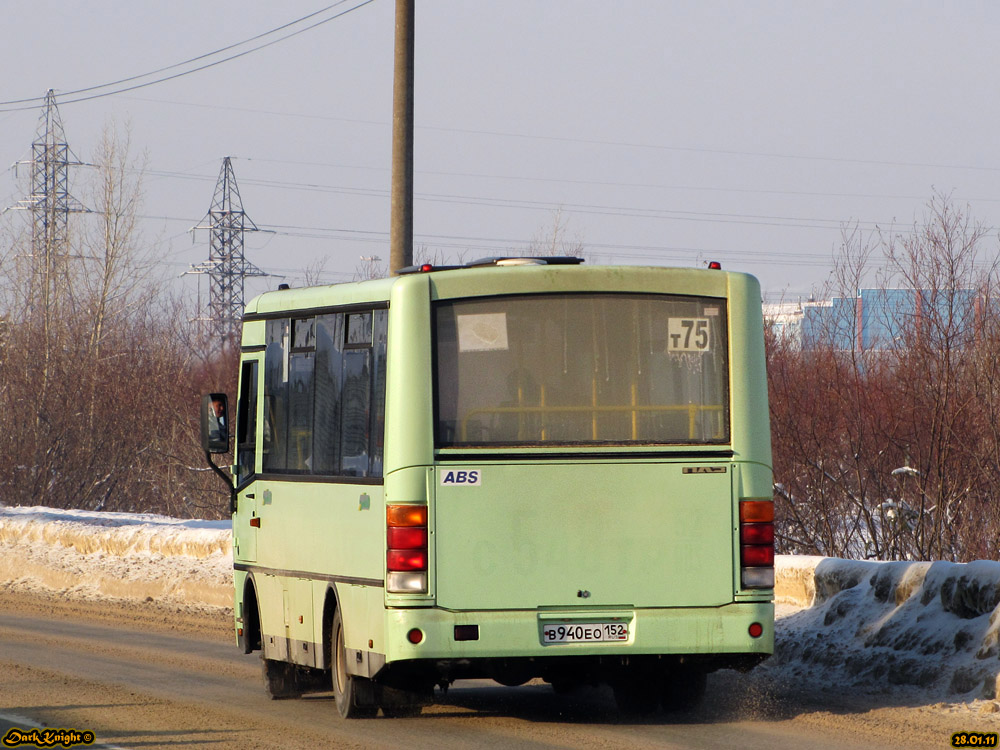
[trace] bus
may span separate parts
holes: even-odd
[[[511,686],[542,679],[561,692],[586,684],[610,684],[620,711],[642,714],[693,706],[704,691],[706,673],[719,668],[750,669],[772,653],[774,635],[772,474],[760,287],[753,276],[710,268],[586,266],[576,258],[498,258],[459,266],[410,268],[391,278],[263,293],[248,304],[243,322],[231,474],[236,637],[244,653],[261,652],[265,689],[275,699],[331,690],[344,718],[415,715],[456,679],[489,679]],[[220,393],[209,395],[203,408],[203,444],[208,456],[228,450],[228,407]]]

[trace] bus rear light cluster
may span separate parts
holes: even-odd
[[[740,531],[741,583],[743,588],[774,588],[774,522],[773,501],[744,500],[739,502]]]
[[[388,593],[426,593],[428,586],[427,580],[428,558],[427,505],[388,505],[386,519],[387,527],[386,588]]]

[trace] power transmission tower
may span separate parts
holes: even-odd
[[[41,310],[48,324],[59,298],[57,293],[60,280],[68,275],[66,260],[70,257],[68,227],[69,214],[87,210],[69,194],[69,168],[83,163],[71,158],[54,92],[50,88],[47,93],[35,140],[32,145],[31,174],[30,195],[12,207],[32,213],[30,309],[34,314]]]
[[[207,215],[208,221],[193,228],[210,230],[210,249],[208,261],[190,266],[189,274],[207,274],[209,279],[208,314],[201,318],[209,324],[211,335],[219,338],[223,344],[238,342],[241,322],[245,306],[245,279],[249,277],[261,277],[270,275],[246,260],[244,253],[244,233],[260,231],[244,210],[230,157],[226,156],[223,161],[211,207]]]

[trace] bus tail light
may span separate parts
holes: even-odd
[[[387,540],[386,573],[386,589],[388,593],[426,593],[428,588],[427,572],[428,568],[427,505],[387,505],[386,510]]]
[[[387,567],[389,571],[418,571],[427,569],[427,555],[426,550],[405,550],[389,549],[387,552]]]
[[[741,583],[743,588],[774,588],[774,510],[773,501],[745,500],[739,502],[740,530]]]

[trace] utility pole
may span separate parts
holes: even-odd
[[[41,381],[39,385],[39,402],[43,404],[50,380],[50,363],[55,325],[66,290],[60,294],[60,283],[69,284],[67,262],[70,256],[68,221],[70,212],[84,212],[85,208],[69,194],[69,166],[79,166],[81,162],[70,159],[71,154],[56,103],[54,91],[50,88],[46,93],[44,107],[32,147],[30,195],[12,208],[30,211],[32,216],[32,228],[30,258],[30,286],[28,292],[28,314],[34,323],[41,319]]]
[[[69,166],[79,166],[81,162],[72,160],[53,90],[46,91],[44,108],[41,115],[35,140],[32,144],[30,195],[12,208],[31,211],[32,217],[31,252],[31,274],[29,298],[30,309],[33,314],[42,312],[47,333],[58,301],[57,289],[60,279],[67,275],[66,261],[69,257],[68,217],[71,212],[84,212],[84,207],[69,194]]]
[[[260,231],[244,211],[230,156],[223,159],[211,207],[207,215],[208,222],[192,228],[209,230],[210,236],[209,260],[192,266],[186,274],[207,274],[209,278],[209,296],[207,320],[211,327],[211,334],[219,338],[223,345],[238,343],[245,302],[245,278],[260,277],[269,275],[245,259],[244,251],[244,232]]]
[[[413,175],[414,115],[414,0],[396,0],[394,60],[393,114],[390,244],[390,272],[395,275],[400,269],[413,264]]]

